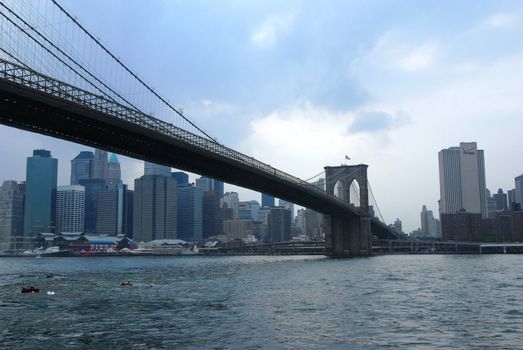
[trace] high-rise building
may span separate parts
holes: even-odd
[[[279,206],[283,207],[288,210],[290,210],[291,214],[291,219],[294,220],[294,204],[290,202],[286,201],[282,199],[279,199]]]
[[[477,213],[482,214],[482,217],[487,217],[485,176],[484,154],[483,150],[478,150],[476,142],[462,142],[459,147],[452,147],[442,150],[438,153],[439,161],[440,192],[441,198],[440,207],[441,213],[455,213],[463,209],[469,213]]]
[[[516,211],[519,203],[516,202],[516,194],[515,196],[516,190],[514,189],[507,191],[508,205],[508,207],[510,211]],[[519,206],[520,208],[520,205]]]
[[[220,198],[222,198],[224,194],[224,184],[222,181],[215,179],[213,179],[213,190],[218,193]]]
[[[10,243],[16,239],[20,239],[23,235],[23,222],[24,218],[23,213],[23,204],[24,194],[19,184],[15,181],[4,181],[0,189],[0,250],[6,250],[10,248]]]
[[[203,194],[202,213],[202,238],[205,239],[211,236],[218,235],[222,233],[222,224],[220,206],[220,200],[219,193],[215,191],[208,191]]]
[[[514,200],[517,204],[518,202],[523,208],[523,174],[515,178],[515,185]]]
[[[319,239],[323,232],[323,215],[312,210],[308,209],[299,209],[297,217],[297,225],[300,229],[302,234],[312,239]]]
[[[102,150],[98,149],[95,149],[94,157],[92,161],[92,174],[91,178],[96,179],[102,179],[107,181],[108,173],[108,156],[107,151]]]
[[[508,204],[507,197],[507,193],[506,195],[500,187],[497,192],[493,196],[496,202],[496,207],[497,211],[504,211],[508,210],[508,207],[507,202]]]
[[[93,234],[96,233],[97,221],[97,215],[98,197],[98,193],[106,188],[106,183],[104,179],[98,178],[93,178],[91,179],[83,179],[79,180],[79,184],[85,188],[85,210],[84,229],[85,233],[89,233]]]
[[[268,233],[270,241],[273,242],[289,241],[291,236],[291,211],[282,207],[271,207],[268,218]]]
[[[133,192],[127,189],[127,185],[120,184],[118,185],[110,185],[107,190],[98,191],[98,197],[96,229],[97,234],[115,236],[120,235],[124,235],[128,237],[132,237],[132,224]]]
[[[56,194],[56,232],[59,233],[67,232],[84,233],[84,217],[85,195],[85,190],[83,186],[77,185],[70,185],[68,186],[58,186]]]
[[[275,199],[273,196],[263,193],[261,197],[262,207],[271,207],[275,206]]]
[[[145,242],[157,239],[177,239],[177,187],[175,178],[158,175],[145,175],[135,180],[134,193],[133,222],[133,239],[138,242],[145,241]]]
[[[213,181],[212,179],[207,177],[201,176],[201,177],[196,179],[196,187],[200,188],[204,192],[210,191],[213,190]]]
[[[171,169],[170,167],[149,162],[145,161],[147,162],[144,162],[144,175],[158,175],[167,177],[171,177]]]
[[[92,176],[92,170],[94,155],[94,153],[89,151],[81,151],[71,162],[71,172],[70,185],[79,185],[79,180],[90,179]]]
[[[107,185],[118,185],[122,184],[121,173],[121,169],[120,164],[116,155],[116,154],[113,153],[110,158],[108,163],[107,180]]]
[[[188,174],[183,172],[172,172],[171,174],[172,178],[176,179],[177,183],[177,187],[184,187],[188,185]]]
[[[429,237],[436,238],[440,237],[440,227],[439,220],[435,219],[431,210],[427,210],[426,206],[424,204],[420,215],[421,219],[421,228],[420,233],[422,237]]]
[[[177,226],[178,234],[178,238],[187,241],[196,241],[202,239],[202,227],[203,193],[202,189],[194,186],[187,186],[185,187],[181,187],[177,189],[178,205],[178,222]]]
[[[55,200],[57,180],[57,172],[58,160],[51,157],[51,152],[46,150],[33,150],[33,156],[27,158],[26,181],[26,189],[24,215],[24,237],[29,238],[33,237],[43,232],[54,232],[55,207]]]
[[[228,192],[223,195],[223,196],[221,200],[221,206],[223,207],[224,203],[225,205],[226,203],[228,208],[232,209],[233,216],[232,219],[238,219],[239,217],[239,197],[237,192]]]

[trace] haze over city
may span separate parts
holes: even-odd
[[[108,5],[100,1],[83,2],[63,1],[64,7],[82,17],[78,19],[158,91],[224,144],[304,179],[319,173],[324,166],[345,163],[347,154],[351,164],[369,164],[369,178],[386,223],[401,218],[406,233],[419,227],[419,213],[423,204],[436,213],[439,192],[437,152],[463,141],[474,141],[485,151],[486,185],[493,192],[498,188],[514,188],[514,177],[522,173],[518,144],[523,126],[523,50],[521,39],[523,32],[523,4],[517,1],[469,3],[442,2],[401,4],[377,1],[364,4],[341,2],[306,3],[302,2],[192,2],[188,3],[116,1]],[[70,160],[87,147],[2,126],[0,130],[0,155],[6,165],[0,171],[0,179],[24,180],[26,158],[37,148],[49,149],[59,161],[58,184],[68,184],[70,174]],[[124,182],[130,184],[143,173],[143,162],[120,156]],[[259,199],[259,193],[230,186],[225,189],[238,191],[242,200]]]

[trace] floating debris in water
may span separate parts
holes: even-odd
[[[33,287],[35,286],[31,286],[29,287],[22,287],[21,292],[22,293],[37,293],[41,290],[38,288]]]

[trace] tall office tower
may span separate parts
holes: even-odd
[[[107,185],[120,185],[122,184],[121,173],[121,169],[120,164],[116,155],[117,154],[112,154],[110,158],[108,163],[107,180]]]
[[[144,162],[144,175],[158,175],[167,177],[171,177],[171,169],[170,167],[149,162],[145,161],[147,162]]]
[[[238,193],[236,192],[229,192],[225,193],[221,200],[221,205],[223,208],[223,204],[227,204],[228,208],[232,209],[233,217],[233,219],[238,219],[239,217],[239,200]]]
[[[202,189],[194,186],[187,186],[185,187],[181,187],[177,189],[178,217],[177,230],[179,239],[190,241],[202,240],[202,220],[203,198],[203,193]]]
[[[127,185],[120,184],[118,185],[111,185],[108,189],[100,191],[98,194],[96,229],[97,234],[115,236],[120,235],[124,235],[128,237],[132,237],[132,208],[133,192],[127,189]]]
[[[511,211],[515,211],[518,203],[516,202],[515,195],[516,190],[514,189],[507,191],[508,207],[509,210]]]
[[[504,211],[508,210],[508,207],[507,202],[508,204],[507,197],[507,193],[506,195],[500,187],[497,192],[493,196],[496,202],[496,207],[497,211]]]
[[[213,179],[213,190],[218,193],[219,197],[222,198],[224,194],[224,184],[222,181],[215,179]]]
[[[429,236],[429,227],[430,217],[434,217],[432,211],[428,210],[427,209],[425,205],[422,205],[422,210],[420,215],[421,219],[421,231],[426,235],[424,236]]]
[[[56,232],[59,233],[67,232],[84,233],[84,218],[85,196],[85,190],[83,186],[77,185],[70,185],[68,186],[58,186],[56,193]]]
[[[250,203],[251,217],[253,221],[258,221],[258,214],[261,207],[258,201],[254,200],[251,200]]]
[[[94,156],[94,153],[89,151],[81,151],[71,162],[71,172],[70,185],[79,185],[79,180],[90,179],[92,176],[92,168]]]
[[[107,151],[102,150],[98,149],[95,149],[94,157],[92,161],[92,174],[91,178],[98,179],[103,179],[107,182],[108,168],[108,156]]]
[[[135,180],[134,192],[133,223],[133,239],[138,242],[145,241],[145,242],[157,239],[177,239],[177,189],[176,180],[172,178],[159,175],[145,175]]]
[[[91,179],[79,180],[79,184],[85,188],[85,212],[84,229],[85,233],[89,233],[93,234],[96,233],[97,212],[98,198],[98,193],[106,188],[106,183],[104,179],[96,178]]]
[[[172,172],[171,175],[172,178],[176,179],[177,183],[177,187],[184,187],[188,185],[188,174],[187,174],[183,172]]]
[[[222,224],[220,206],[220,197],[218,192],[214,191],[209,191],[203,193],[202,214],[202,238],[205,239],[211,236],[222,234]]]
[[[268,229],[269,241],[274,242],[289,241],[291,236],[291,215],[290,210],[286,209],[282,207],[271,207],[268,218]]]
[[[207,177],[201,176],[201,177],[196,179],[196,187],[200,188],[204,192],[210,191],[213,190],[213,179]]]
[[[19,184],[15,181],[4,181],[0,189],[0,250],[5,250],[10,249],[10,243],[16,239],[20,239],[23,235],[23,222],[24,218],[23,213],[23,202],[24,194]]]
[[[478,150],[476,142],[462,142],[459,147],[452,147],[442,150],[438,153],[439,161],[440,192],[441,198],[440,207],[441,213],[450,214],[455,213],[463,209],[469,213],[480,213],[485,219],[487,216],[485,174],[484,155],[483,150]]]
[[[288,210],[290,210],[291,214],[291,219],[294,220],[294,204],[290,202],[284,201],[286,200],[279,199],[279,206],[283,207]]]
[[[275,206],[275,199],[274,197],[264,193],[263,192],[261,197],[262,207],[271,207]]]
[[[517,204],[518,202],[523,208],[523,174],[515,178],[515,185],[514,200]]]
[[[24,237],[29,238],[33,237],[42,232],[54,232],[55,207],[55,200],[57,180],[57,172],[58,160],[51,157],[51,152],[46,150],[33,150],[33,156],[27,158],[26,181],[26,190],[24,212]]]

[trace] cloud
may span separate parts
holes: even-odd
[[[381,111],[376,111],[366,111],[358,113],[350,126],[349,131],[353,133],[364,132],[373,132],[390,129],[394,127],[398,127],[403,125],[408,121],[408,116],[404,113],[399,113],[394,116],[388,113]]]
[[[289,32],[291,28],[295,18],[295,12],[290,12],[282,15],[274,15],[267,18],[252,34],[250,38],[252,43],[260,47],[264,47],[265,48],[274,46],[280,36]]]
[[[496,28],[510,28],[514,27],[517,23],[518,19],[516,16],[504,13],[498,13],[489,17],[485,22],[485,23],[487,27]]]
[[[405,53],[404,57],[400,59],[400,65],[405,71],[412,72],[421,71],[429,68],[433,65],[437,58],[438,50],[437,46],[433,43],[427,43],[417,47],[411,48]]]

